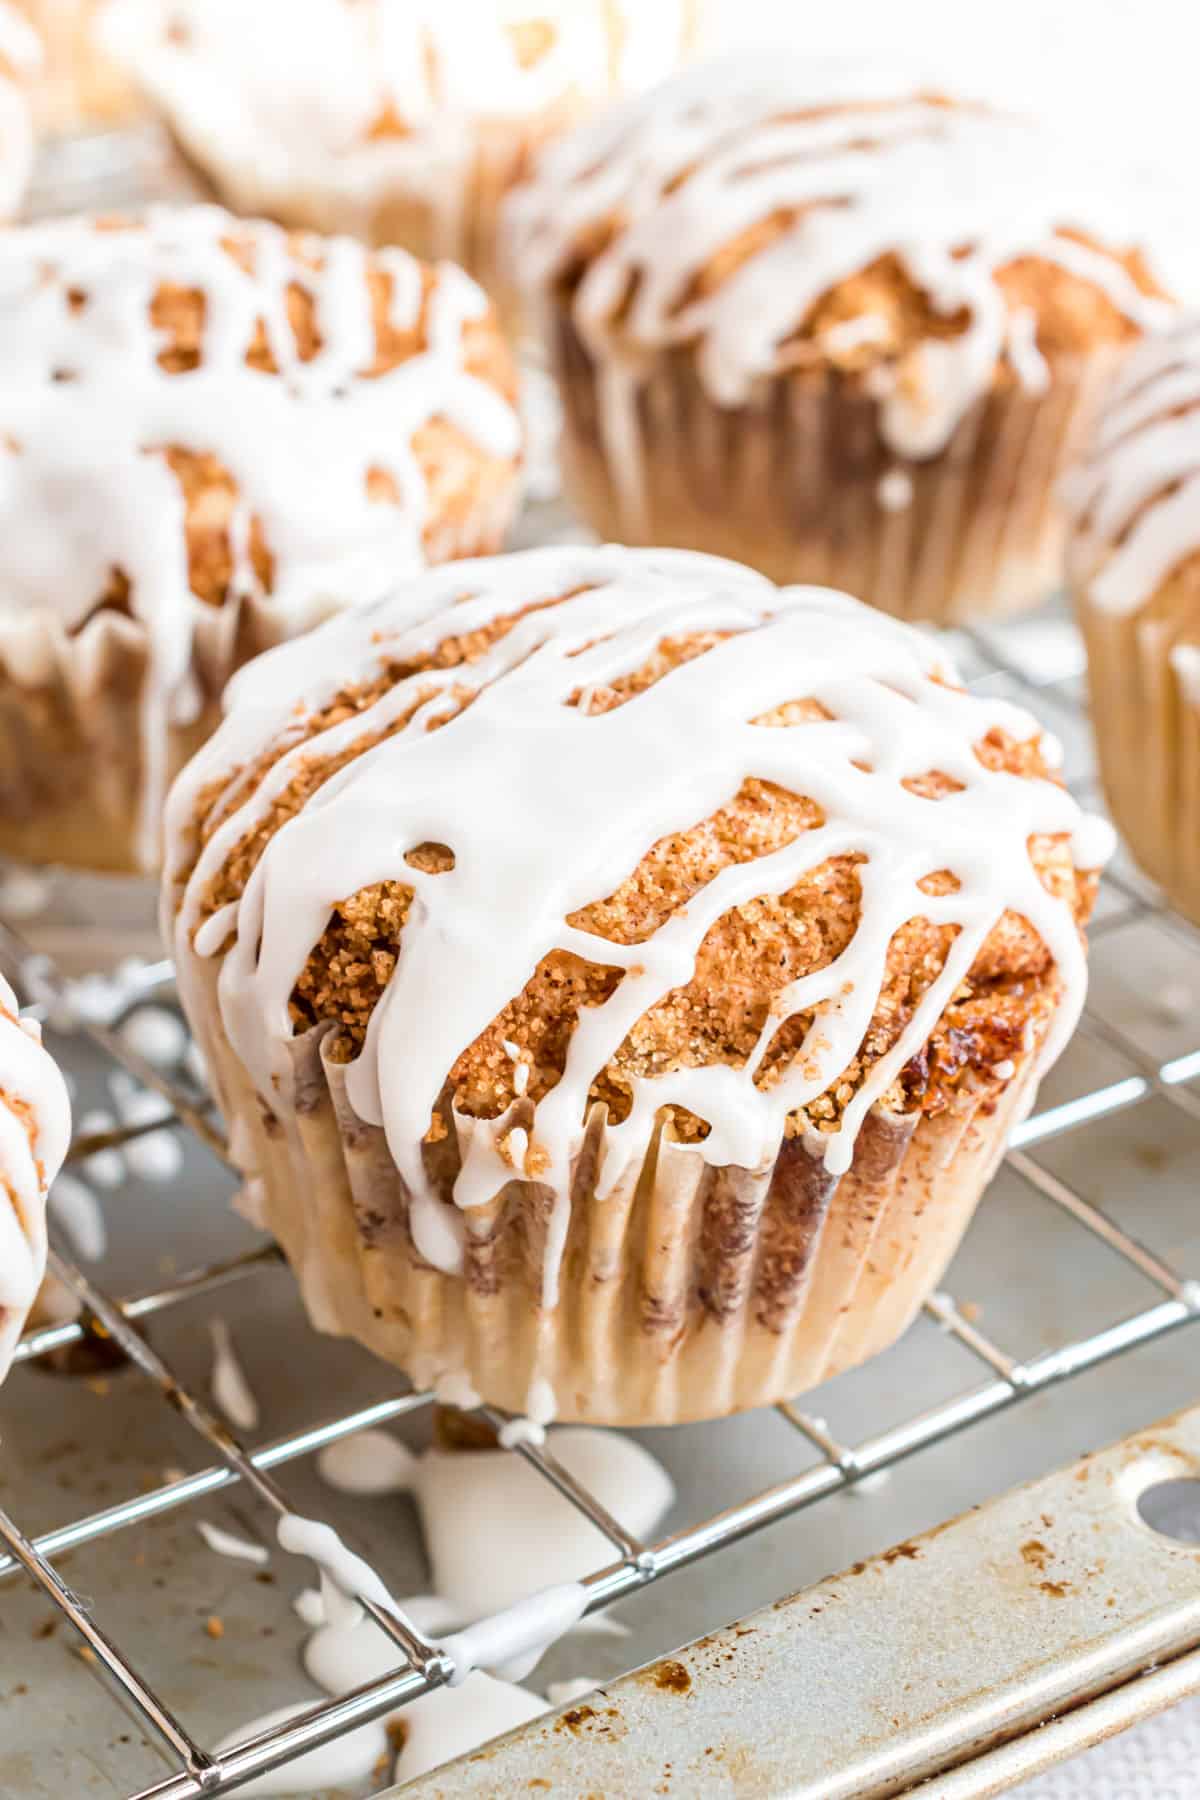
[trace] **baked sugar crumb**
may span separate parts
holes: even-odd
[[[826,822],[814,799],[750,777],[721,810],[657,841],[618,887],[568,916],[567,924],[595,941],[594,955],[553,950],[531,971],[525,985],[446,1072],[445,1096],[431,1114],[424,1144],[438,1147],[451,1137],[447,1102],[466,1116],[490,1119],[537,1104],[561,1079],[575,1027],[586,1011],[609,1001],[627,975],[604,955],[606,943],[626,949],[649,940],[724,870],[770,856]],[[753,1078],[768,1090],[788,1073],[816,1020],[813,1012],[791,1013],[786,997],[793,984],[833,963],[848,948],[859,926],[863,854],[850,852],[820,861],[784,893],[761,895],[731,908],[713,923],[699,946],[692,978],[648,1007],[590,1086],[587,1104],[602,1103],[614,1124],[628,1116],[634,1080],[714,1064],[743,1067],[769,1026],[775,1027]],[[891,1110],[937,1112],[1010,1078],[1040,1040],[1059,998],[1056,973],[1045,945],[1023,917],[1003,915],[922,1048],[897,1075],[883,1100]],[[396,968],[415,892],[403,865],[429,878],[454,870],[453,846],[431,841],[398,856],[395,877],[346,895],[336,905],[290,996],[292,1025],[298,1034],[329,1020],[337,1025],[324,1054],[347,1063],[361,1050],[372,1015]],[[788,1122],[790,1131],[832,1131],[871,1070],[898,1042],[945,963],[959,927],[917,916],[897,929],[888,948],[873,1016],[856,1054],[825,1091]],[[355,744],[323,763],[318,746],[210,887],[206,911],[236,899],[270,837],[334,774],[379,739],[367,730]],[[361,690],[346,689],[301,728],[300,743],[368,709],[397,681],[478,660],[522,615],[494,620],[486,631],[444,641],[420,663],[389,666],[382,643],[380,676]],[[595,718],[633,700],[681,665],[710,651],[728,632],[663,639],[638,668],[571,696]],[[1089,913],[1096,883],[1075,871],[1065,837],[1033,839],[1029,850],[1045,886],[1070,905],[1081,927]],[[975,748],[984,767],[1022,778],[1053,779],[1035,739],[1019,741],[993,729]],[[549,1164],[519,1111],[504,1138],[505,1154],[515,1170],[534,1180]],[[827,709],[801,694],[754,723],[776,730],[801,729],[829,720]],[[905,780],[907,791],[935,806],[963,785],[936,768]],[[953,893],[959,884],[950,871],[931,868],[919,884],[931,899]],[[677,1108],[670,1115],[679,1138],[703,1138],[707,1124]],[[265,754],[251,778],[263,778],[282,750]],[[471,702],[468,686],[447,700],[451,709]],[[201,801],[220,817],[221,795]],[[395,729],[404,729],[418,702],[416,698]]]

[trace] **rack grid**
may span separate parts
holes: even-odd
[[[1200,1046],[1164,1062],[1150,1055],[1099,1008],[1089,1007],[1079,1030],[1105,1051],[1117,1054],[1128,1073],[1032,1115],[1015,1132],[1007,1166],[1032,1193],[1118,1254],[1157,1289],[1156,1301],[1054,1349],[1016,1354],[995,1342],[945,1293],[932,1297],[925,1311],[983,1370],[984,1380],[856,1444],[839,1441],[822,1420],[793,1401],[776,1411],[819,1458],[816,1464],[684,1530],[647,1545],[634,1537],[557,1461],[551,1449],[524,1442],[514,1451],[595,1525],[612,1546],[611,1559],[584,1576],[588,1612],[597,1611],[972,1425],[1152,1340],[1200,1323],[1200,1279],[1172,1266],[1170,1257],[1137,1240],[1040,1160],[1039,1149],[1104,1117],[1158,1099],[1200,1131]],[[389,1609],[362,1601],[397,1647],[395,1672],[218,1754],[205,1749],[156,1692],[132,1652],[105,1635],[103,1598],[92,1613],[56,1571],[54,1559],[70,1549],[187,1506],[238,1483],[276,1515],[291,1510],[277,1478],[287,1465],[359,1430],[404,1418],[433,1404],[432,1394],[403,1392],[345,1415],[326,1416],[248,1453],[197,1393],[185,1385],[142,1335],[138,1324],[189,1299],[260,1279],[280,1255],[268,1246],[116,1299],[100,1289],[57,1241],[51,1249],[52,1267],[82,1308],[79,1319],[31,1330],[17,1349],[18,1360],[39,1359],[95,1333],[111,1339],[164,1401],[187,1419],[213,1458],[206,1467],[34,1536],[0,1509],[0,1582],[25,1571],[86,1641],[96,1670],[110,1681],[159,1743],[177,1771],[130,1800],[184,1800],[229,1792],[246,1780],[448,1681],[452,1667],[437,1646]],[[1019,690],[1049,725],[1078,730],[1084,719],[1075,669],[1039,682],[1007,648],[1004,633],[959,635],[974,685]],[[212,1155],[229,1164],[226,1146],[210,1109],[182,1084],[133,1054],[115,1026],[80,1026],[107,1060],[165,1098],[171,1128],[192,1133]],[[1113,929],[1151,919],[1195,955],[1200,935],[1162,907],[1135,873],[1109,877],[1107,910],[1092,928],[1093,959],[1100,960]],[[27,992],[31,951],[14,929],[0,922],[0,966]],[[170,965],[149,966],[131,1006],[170,992]],[[102,1137],[78,1138],[69,1154],[76,1163],[101,1148],[127,1142],[135,1131],[121,1128]],[[38,956],[39,992],[59,980],[52,965]],[[1074,785],[1094,804],[1096,780],[1087,770]],[[496,1428],[504,1417],[484,1406],[479,1415]]]

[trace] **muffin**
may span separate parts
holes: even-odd
[[[88,124],[114,127],[127,121],[136,111],[135,95],[127,79],[104,53],[97,33],[107,0],[12,0],[38,33],[45,54],[37,96],[37,110],[42,124],[51,131],[67,132]]]
[[[38,71],[40,58],[37,40],[5,0],[0,0],[0,225],[9,222],[19,210],[31,172],[34,144],[29,93]]]
[[[0,851],[19,858],[121,871],[156,866],[165,784],[214,726],[226,677],[245,659],[426,563],[497,548],[514,508],[520,439],[513,364],[481,290],[454,266],[425,267],[397,249],[372,254],[353,241],[288,235],[274,225],[240,222],[214,207],[152,212],[140,223],[75,218],[0,236]]]
[[[1004,1145],[1079,1013],[1086,978],[1082,929],[1111,835],[1067,796],[1028,713],[963,693],[933,644],[830,590],[777,588],[745,568],[692,553],[611,548],[546,549],[435,571],[263,658],[234,678],[224,725],[177,782],[169,801],[164,916],[184,1002],[245,1173],[248,1212],[284,1246],[317,1327],[357,1338],[414,1378],[536,1416],[650,1424],[721,1414],[797,1392],[889,1345],[940,1278]]]
[[[1126,249],[1109,190],[1073,177],[1067,158],[1028,123],[929,93],[887,72],[794,59],[785,50],[701,67],[552,145],[509,204],[508,257],[540,314],[565,405],[568,473],[577,502],[598,533],[634,543],[668,542],[742,558],[775,578],[842,585],[888,612],[940,622],[1029,605],[1059,582],[1063,527],[1054,485],[1100,382],[1165,305],[1139,251]]]
[[[8,1372],[14,1349],[36,1297],[46,1268],[46,1194],[65,1157],[70,1135],[70,1108],[63,1076],[41,1042],[39,1025],[19,1017],[16,999],[7,981],[0,975],[0,1380]]]
[[[1069,583],[1087,645],[1092,714],[1105,792],[1112,815],[1140,864],[1181,912],[1200,924],[1200,318],[1190,317],[1142,347],[1123,373],[1065,490],[1075,518],[1068,553]]]
[[[107,42],[163,117],[187,155],[235,210],[268,214],[290,225],[351,232],[374,243],[399,243],[426,257],[451,256],[494,288],[496,223],[500,198],[523,173],[535,147],[619,93],[643,88],[671,72],[699,36],[701,0],[488,0],[308,0],[299,20],[290,0],[115,0],[106,27]]]

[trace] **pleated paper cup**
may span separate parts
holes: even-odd
[[[533,1397],[552,1393],[557,1418],[613,1424],[665,1424],[722,1415],[795,1395],[884,1349],[902,1333],[944,1273],[1017,1120],[1030,1105],[1036,1083],[1031,1049],[1004,1090],[984,1089],[938,1117],[869,1114],[847,1173],[837,1178],[825,1170],[819,1137],[786,1140],[771,1169],[714,1168],[661,1127],[643,1164],[598,1198],[604,1111],[593,1108],[574,1167],[569,1228],[555,1305],[542,1304],[551,1192],[533,1180],[513,1179],[488,1205],[465,1211],[466,1249],[462,1274],[446,1275],[421,1258],[411,1234],[409,1193],[390,1156],[383,1131],[358,1119],[346,1095],[347,1064],[335,1059],[336,1027],[319,1027],[294,1041],[289,1091],[266,1103],[226,1041],[217,1000],[218,966],[188,957],[184,971],[189,1009],[246,1181],[242,1209],[282,1244],[317,1329],[357,1339],[424,1387],[446,1382],[516,1414],[533,1409]],[[455,1131],[431,1153],[429,1176],[446,1195],[473,1124],[458,1116]],[[512,1121],[525,1117],[530,1103],[516,1101]]]
[[[296,633],[298,623],[266,600],[251,597],[210,605],[189,594],[179,601],[190,609],[191,665],[183,684],[186,700],[155,691],[153,642],[147,624],[110,608],[101,609],[79,630],[69,631],[48,612],[0,617],[0,854],[23,861],[125,873],[155,871],[161,861],[161,814],[169,783],[220,723],[222,692],[232,673],[254,657]],[[432,564],[494,552],[504,542],[516,503],[507,471],[473,497],[471,506],[432,516],[423,534],[424,555]],[[334,597],[310,606],[302,626],[308,630],[341,608]]]
[[[286,635],[271,607],[250,600],[213,608],[195,600],[193,659],[186,718],[173,715],[168,697],[154,691],[152,641],[143,622],[106,609],[72,633],[47,613],[0,620],[0,852],[17,860],[126,873],[157,867],[162,803],[168,783],[218,723],[220,693],[233,670]]]
[[[1086,641],[1092,716],[1105,795],[1111,815],[1140,866],[1164,890],[1172,906],[1200,924],[1200,632],[1187,607],[1162,610],[1152,606],[1130,615],[1115,614],[1094,603],[1082,578],[1072,583],[1077,615]]]
[[[940,454],[921,461],[893,454],[882,435],[880,404],[858,379],[831,370],[805,369],[774,377],[746,405],[722,409],[710,398],[686,349],[655,356],[641,368],[595,361],[568,320],[560,316],[550,334],[565,414],[563,457],[567,487],[590,525],[606,540],[693,548],[747,562],[780,583],[803,582],[838,587],[898,617],[941,624],[1005,615],[1036,605],[1061,585],[1065,522],[1056,491],[1119,360],[1113,352],[1056,361],[1047,391],[1037,396],[1012,383],[996,387],[965,416]]]

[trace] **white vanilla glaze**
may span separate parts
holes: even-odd
[[[384,1721],[375,1719],[243,1784],[237,1791],[256,1800],[295,1795],[312,1797],[327,1790],[357,1788],[371,1780],[390,1750]],[[219,1741],[215,1749],[219,1755],[263,1733],[296,1720],[318,1703],[312,1698],[279,1707],[248,1721]]]
[[[448,1678],[452,1686],[459,1686],[477,1668],[527,1672],[550,1645],[574,1627],[586,1609],[588,1593],[580,1582],[569,1580],[536,1587],[499,1610],[434,1640],[454,1671]],[[324,1522],[289,1514],[280,1518],[276,1532],[281,1549],[314,1560],[322,1576],[321,1593],[326,1624],[343,1631],[354,1628],[362,1614],[359,1597],[405,1620],[403,1604],[392,1596],[373,1567],[346,1546],[337,1533]]]
[[[256,1428],[260,1414],[258,1402],[235,1350],[228,1323],[223,1318],[215,1317],[209,1321],[213,1350],[213,1361],[210,1379],[211,1392],[215,1403],[231,1424],[241,1431],[250,1431]]]
[[[357,1495],[377,1495],[407,1491],[412,1484],[415,1459],[412,1452],[389,1432],[376,1428],[369,1428],[340,1439],[321,1450],[316,1459],[318,1471],[327,1483],[339,1491]]]
[[[228,1558],[263,1565],[269,1562],[269,1552],[264,1545],[241,1537],[209,1522],[203,1520],[197,1522],[196,1530],[211,1550]]]
[[[84,1261],[96,1262],[102,1259],[107,1248],[108,1234],[103,1210],[96,1196],[87,1183],[67,1171],[55,1176],[48,1195],[48,1213],[56,1225],[65,1235],[77,1257]]]
[[[278,1523],[279,1544],[287,1551],[313,1558],[320,1572],[320,1590],[304,1589],[294,1607],[311,1632],[303,1653],[304,1668],[315,1684],[334,1698],[382,1678],[403,1665],[402,1652],[353,1596],[357,1594],[387,1607],[448,1653],[457,1670],[452,1684],[405,1704],[397,1715],[408,1729],[393,1777],[402,1782],[474,1749],[492,1737],[547,1711],[547,1703],[514,1682],[526,1675],[551,1643],[571,1629],[614,1622],[580,1617],[585,1594],[576,1579],[612,1558],[604,1536],[519,1458],[499,1452],[427,1452],[418,1459],[388,1434],[372,1430],[346,1441],[348,1454],[334,1461],[325,1451],[319,1464],[322,1476],[339,1490],[358,1494],[413,1489],[418,1499],[437,1593],[393,1599],[377,1574],[326,1525],[288,1515]],[[574,1427],[552,1433],[553,1453],[636,1537],[649,1538],[674,1499],[674,1486],[658,1462],[636,1442],[618,1433]],[[253,1791],[286,1795],[357,1780],[362,1746],[352,1741],[345,1757],[311,1768],[307,1759],[286,1765]],[[248,1555],[259,1548],[204,1524],[205,1540],[227,1555]],[[596,1684],[583,1678],[550,1688],[551,1703],[564,1704]],[[298,1705],[232,1733],[227,1744],[304,1709]]]
[[[492,1450],[429,1450],[417,1457],[389,1433],[370,1429],[325,1449],[317,1461],[321,1477],[338,1491],[355,1494],[412,1493],[417,1501],[437,1599],[455,1625],[503,1610],[547,1584],[572,1582],[603,1565],[612,1548],[605,1536],[521,1457]],[[674,1500],[674,1487],[665,1469],[641,1444],[621,1433],[582,1427],[552,1429],[547,1438],[554,1456],[634,1537],[647,1538],[661,1522]]]
[[[542,1585],[575,1581],[615,1559],[610,1541],[523,1459],[512,1453],[432,1449],[420,1458],[413,1484],[436,1591],[466,1620],[501,1611]],[[669,1475],[654,1456],[629,1435],[583,1427],[551,1429],[546,1448],[635,1538],[648,1539],[674,1502],[674,1488]]]
[[[464,368],[464,333],[487,309],[483,291],[457,268],[440,268],[428,315],[429,347],[378,378],[366,378],[377,352],[367,273],[374,266],[391,280],[390,317],[399,330],[417,323],[422,289],[420,264],[399,249],[371,253],[347,239],[293,241],[275,225],[238,223],[217,207],[151,210],[142,229],[112,232],[81,218],[47,222],[0,235],[0,532],[6,548],[0,578],[0,653],[15,679],[32,684],[51,675],[65,635],[83,625],[119,569],[130,581],[130,608],[149,641],[150,673],[141,707],[145,762],[144,854],[154,860],[168,723],[188,723],[198,705],[191,658],[197,630],[213,609],[190,591],[183,491],[161,453],[169,448],[212,455],[231,475],[239,495],[233,526],[236,594],[268,605],[289,633],[303,631],[334,609],[379,594],[383,583],[421,566],[430,498],[414,439],[433,418],[445,418],[490,456],[516,458],[522,436],[516,411],[500,393]],[[205,308],[202,362],[195,370],[169,375],[157,362],[163,340],[151,321],[151,303],[163,285],[200,291]],[[305,363],[287,317],[287,294],[293,283],[314,296],[321,348]],[[271,591],[265,594],[248,552],[253,518],[275,563]],[[248,367],[245,355],[263,328],[279,374]],[[257,267],[249,274],[221,245],[228,235],[252,240]],[[373,469],[392,477],[398,502],[371,500],[367,478]],[[303,259],[311,252],[325,257],[320,272]],[[238,609],[226,607],[231,632]]]
[[[173,129],[239,210],[337,218],[345,227],[367,234],[376,207],[391,193],[410,195],[431,208],[441,255],[462,254],[463,202],[482,126],[507,121],[514,127],[563,110],[575,113],[616,93],[642,89],[671,71],[692,40],[694,0],[391,0],[306,0],[301,18],[290,0],[116,0],[106,24],[106,44],[165,114]],[[403,133],[376,131],[387,120],[404,123]]]
[[[859,929],[838,959],[784,990],[747,1064],[674,1069],[654,1078],[632,1077],[628,1118],[604,1125],[601,1194],[643,1161],[664,1104],[686,1107],[711,1127],[688,1151],[712,1164],[764,1170],[775,1160],[789,1115],[821,1095],[855,1056],[877,1003],[890,939],[913,916],[961,927],[948,957],[893,1049],[875,1064],[823,1145],[828,1169],[845,1172],[863,1119],[922,1045],[1004,912],[1021,913],[1047,944],[1064,993],[1043,1057],[1056,1057],[1077,1020],[1085,989],[1085,958],[1070,909],[1045,889],[1027,847],[1033,833],[1069,834],[1078,867],[1096,868],[1111,850],[1111,832],[1054,784],[986,770],[972,748],[994,726],[1026,741],[1039,729],[1026,711],[933,680],[952,671],[929,639],[826,589],[778,589],[740,566],[686,552],[555,548],[449,566],[248,666],[230,685],[225,724],[176,783],[169,805],[164,927],[172,936],[185,1004],[204,960],[221,955],[218,997],[225,1032],[260,1092],[286,1113],[291,1076],[289,996],[337,901],[376,882],[400,878],[415,890],[395,969],[348,1075],[348,1098],[360,1117],[384,1128],[390,1152],[410,1190],[415,1240],[436,1267],[455,1268],[463,1223],[427,1183],[421,1145],[448,1071],[555,948],[626,970],[612,997],[580,1015],[560,1082],[537,1102],[527,1134],[541,1152],[537,1177],[555,1197],[544,1297],[552,1306],[590,1087],[642,1014],[691,977],[707,929],[734,906],[788,889],[831,855],[863,855]],[[658,840],[715,814],[751,775],[814,799],[827,820],[767,858],[728,867],[646,941],[623,947],[566,924],[566,915],[613,892]],[[339,688],[525,606],[532,608],[476,662],[403,680],[372,707],[285,754],[256,787],[238,785],[236,771]],[[350,762],[272,837],[239,898],[202,921],[202,898],[233,848],[267,811],[302,759],[330,754],[398,715],[420,693],[431,695],[403,729]],[[713,630],[731,635],[618,708],[591,716],[567,698],[640,667],[662,638]],[[461,1208],[489,1200],[514,1174],[507,1118],[472,1122],[453,1198]],[[765,1092],[752,1078],[783,1018],[812,1008],[820,1014],[789,1070]],[[200,793],[226,780],[219,822],[180,893],[176,892]],[[824,703],[833,719],[780,730],[749,723],[783,703],[809,695]],[[403,862],[406,850],[429,840],[450,846],[454,869],[427,875]],[[937,768],[963,785],[938,804],[916,797],[900,783]],[[939,868],[957,876],[958,891],[932,898],[917,883]],[[464,687],[477,697],[435,732],[427,729]]]
[[[0,975],[0,1379],[7,1372],[14,1349],[46,1269],[46,1194],[64,1159],[70,1138],[70,1107],[63,1076],[41,1043],[40,1028],[33,1020],[20,1020],[16,998],[6,980]]]
[[[408,1782],[449,1761],[468,1754],[495,1737],[548,1713],[548,1703],[520,1686],[475,1671],[460,1688],[438,1688],[407,1704],[398,1716],[407,1728],[407,1735],[395,1763],[393,1779],[398,1783]]]
[[[911,75],[867,63],[824,63],[777,49],[698,66],[643,99],[633,99],[548,147],[529,182],[508,201],[508,262],[538,304],[552,316],[556,287],[583,252],[586,265],[569,302],[574,325],[597,362],[608,461],[623,477],[626,505],[635,523],[641,494],[636,396],[658,353],[690,345],[700,378],[716,405],[733,408],[751,399],[757,384],[800,360],[793,341],[814,305],[828,292],[890,254],[941,316],[963,315],[961,332],[923,340],[902,356],[881,354],[873,375],[882,438],[896,454],[917,459],[937,454],[1005,361],[1022,388],[1040,394],[1050,377],[1029,312],[1010,308],[996,276],[1019,257],[1039,257],[1091,283],[1138,326],[1158,316],[1162,306],[1145,298],[1116,258],[1064,234],[1072,228],[1123,247],[1133,238],[1127,210],[1083,161],[1024,121],[974,107],[935,105]],[[727,247],[781,213],[792,220],[707,288],[698,279]],[[887,337],[892,327],[870,310],[837,323],[822,341],[829,351]]]
[[[1192,315],[1143,343],[1128,359],[1112,389],[1083,461],[1066,481],[1066,497],[1076,520],[1070,555],[1072,569],[1093,605],[1115,615],[1132,615],[1151,599],[1176,566],[1200,550],[1200,315]]]
[[[28,89],[40,66],[41,56],[38,40],[26,23],[5,0],[0,0],[0,222],[10,219],[18,212],[32,169],[34,149],[33,121]]]

